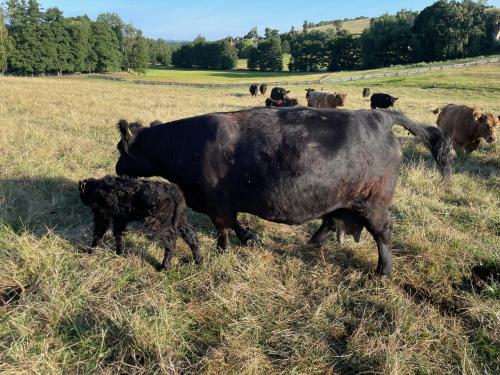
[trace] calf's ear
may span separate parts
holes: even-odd
[[[79,183],[79,191],[83,194],[85,191],[86,182],[84,180],[80,180]]]
[[[125,143],[128,143],[132,137],[133,135],[130,129],[129,124],[126,120],[122,119],[118,121],[117,127],[121,135],[122,139]]]

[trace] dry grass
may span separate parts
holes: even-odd
[[[76,180],[113,173],[118,135],[114,126],[118,118],[165,121],[207,112],[232,110],[262,104],[263,98],[251,98],[245,90],[218,90],[146,86],[79,79],[29,79],[1,78],[0,91],[0,288],[23,285],[19,300],[0,308],[0,372],[15,374],[85,373],[252,374],[494,374],[500,372],[500,284],[471,277],[471,268],[482,263],[500,266],[500,214],[499,145],[484,145],[469,158],[457,160],[455,174],[448,190],[439,186],[439,176],[427,152],[400,131],[405,156],[393,205],[395,272],[390,278],[375,277],[376,248],[366,231],[358,245],[349,239],[343,247],[330,240],[321,256],[318,252],[301,248],[318,223],[295,226],[278,225],[244,214],[241,219],[258,233],[264,245],[257,249],[242,248],[232,237],[233,248],[222,254],[216,252],[214,230],[204,215],[189,214],[200,238],[205,263],[199,267],[191,263],[189,249],[182,243],[170,271],[158,274],[152,266],[161,260],[161,248],[134,231],[126,235],[127,256],[119,257],[106,248],[91,256],[79,252],[90,240],[91,216],[78,199]],[[471,103],[500,114],[500,92],[491,90],[427,89],[424,75],[421,85],[389,82],[375,89],[402,97],[397,107],[416,120],[434,122],[435,116],[429,110],[448,102]],[[350,94],[348,108],[369,108],[358,86],[341,86]],[[471,82],[484,75],[498,82],[500,72],[481,67],[470,70]],[[292,87],[292,94],[305,104],[304,87]]]

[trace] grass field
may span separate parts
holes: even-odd
[[[171,67],[167,68],[163,67],[161,68],[147,69],[145,74],[133,74],[124,72],[118,73],[113,73],[110,75],[122,77],[128,80],[135,80],[140,79],[145,80],[175,82],[198,83],[248,83],[290,81],[297,81],[316,80],[324,78],[334,78],[365,74],[388,72],[417,67],[425,66],[429,67],[434,66],[449,65],[455,63],[465,62],[489,58],[499,57],[500,55],[495,55],[484,57],[469,58],[457,60],[441,62],[423,63],[388,67],[380,69],[375,69],[355,71],[325,72],[314,73],[298,72],[289,72],[287,67],[290,60],[290,54],[285,54],[283,59],[284,65],[284,72],[266,72],[250,71],[246,69],[246,60],[242,59],[238,59],[237,69],[224,71],[212,70],[188,69],[182,69]]]
[[[79,252],[90,243],[91,214],[78,198],[77,180],[113,173],[117,155],[117,119],[170,120],[213,111],[227,111],[262,105],[263,97],[251,98],[245,89],[201,89],[134,85],[129,83],[67,78],[2,78],[0,87],[0,291],[21,285],[20,299],[0,308],[0,373],[11,374],[496,374],[500,373],[500,282],[489,280],[480,271],[500,267],[500,145],[483,145],[471,156],[455,160],[455,172],[448,188],[440,186],[440,178],[428,152],[398,127],[394,127],[402,142],[403,161],[393,206],[395,271],[388,279],[374,275],[377,253],[373,240],[365,231],[358,245],[350,239],[341,247],[332,238],[321,252],[302,248],[319,223],[291,226],[270,223],[244,213],[240,219],[258,233],[263,245],[256,249],[242,248],[232,236],[232,248],[223,254],[215,251],[215,231],[206,217],[190,211],[190,219],[199,235],[204,265],[193,265],[189,250],[181,241],[170,271],[159,274],[153,269],[163,255],[159,245],[133,230],[126,235],[126,256],[114,256],[112,236],[106,236],[107,247],[90,256]],[[499,64],[447,72],[369,82],[374,89],[401,97],[396,106],[414,120],[435,123],[431,109],[450,102],[474,104],[488,111],[500,114],[500,92],[493,84],[500,81]],[[349,94],[347,109],[369,108],[358,84],[340,86]],[[289,88],[305,104],[304,87]],[[434,80],[446,87],[430,87]]]
[[[344,29],[355,35],[360,35],[365,29],[369,27],[370,23],[370,18],[365,18],[367,19],[352,20],[348,21],[342,23],[343,29]],[[317,27],[309,29],[312,30],[325,31],[336,28],[332,25],[325,25]]]

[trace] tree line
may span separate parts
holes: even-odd
[[[173,51],[177,47],[161,39],[155,40],[144,37],[142,32],[130,23],[126,24],[116,13],[102,13],[93,22],[88,16],[66,17],[56,6],[42,11],[37,0],[8,0],[4,8],[0,8],[0,72],[8,71],[19,74],[55,74],[79,72],[106,72],[122,70],[131,70],[143,72],[149,63],[166,65],[170,65]]]
[[[247,59],[248,70],[281,71],[283,67],[283,53],[291,54],[288,68],[292,71],[330,71],[372,68],[426,61],[436,61],[475,56],[500,52],[500,43],[493,37],[498,33],[500,22],[500,10],[487,6],[486,1],[458,0],[439,0],[419,12],[403,10],[394,15],[387,14],[370,20],[370,26],[358,37],[343,29],[342,20],[328,21],[316,24],[306,21],[300,31],[292,27],[289,32],[281,33],[276,29],[266,28],[262,37],[255,26],[244,37],[230,37],[211,42],[199,36],[192,43],[174,44],[161,39],[155,40],[144,37],[142,32],[131,24],[125,24],[116,13],[103,13],[93,21],[88,16],[65,17],[57,7],[42,11],[37,0],[7,0],[4,8],[0,8],[0,72],[8,71],[13,73],[30,74],[83,72],[107,72],[121,70],[144,71],[148,64],[172,65],[184,68],[234,69],[238,58]],[[331,23],[334,27],[326,31],[311,30],[311,27]]]
[[[500,51],[500,44],[495,39],[500,23],[500,10],[486,6],[484,1],[477,2],[469,0],[457,1],[440,0],[419,12],[403,10],[394,15],[387,14],[370,20],[370,25],[358,38],[342,28],[342,23],[339,19],[330,23],[336,27],[326,31],[308,30],[315,25],[305,21],[302,32],[292,28],[289,32],[278,34],[276,30],[266,29],[265,36],[260,37],[255,27],[246,35],[236,41],[239,56],[248,58],[248,68],[254,70],[272,70],[279,71],[283,68],[278,62],[283,53],[291,53],[291,58],[288,66],[291,71],[324,71],[353,70],[365,68],[378,68],[386,66],[419,62],[437,61],[476,56]]]

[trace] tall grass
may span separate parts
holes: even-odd
[[[146,86],[78,79],[35,79],[1,78],[0,89],[0,291],[21,285],[16,300],[0,308],[0,372],[11,374],[60,373],[203,374],[497,374],[500,370],[500,284],[476,271],[500,266],[500,146],[483,144],[472,156],[456,160],[454,176],[448,189],[440,186],[440,178],[428,152],[400,130],[394,129],[401,139],[404,159],[393,205],[395,271],[389,279],[375,276],[376,252],[374,241],[365,232],[359,245],[349,239],[340,247],[332,238],[320,252],[302,247],[319,223],[291,226],[270,223],[244,213],[240,219],[258,233],[263,245],[256,249],[244,248],[232,237],[232,248],[224,253],[216,252],[214,230],[206,217],[190,211],[190,218],[199,236],[205,264],[194,266],[188,248],[179,241],[179,256],[174,257],[171,270],[159,274],[152,267],[161,260],[162,248],[135,230],[126,235],[126,256],[114,255],[112,237],[106,239],[107,247],[91,255],[79,252],[90,242],[91,214],[78,200],[77,179],[113,173],[118,135],[114,125],[119,118],[166,121],[207,112],[234,110],[263,104],[263,97],[251,98],[244,89],[220,90]],[[434,123],[433,108],[449,102],[470,103],[499,114],[500,93],[496,91],[432,88],[411,84],[387,82],[375,89],[399,96],[398,107],[415,120]],[[369,108],[358,86],[322,87],[348,91],[348,108]],[[471,68],[470,85],[499,78],[500,72],[484,67]],[[292,87],[292,94],[305,104],[304,87]]]

